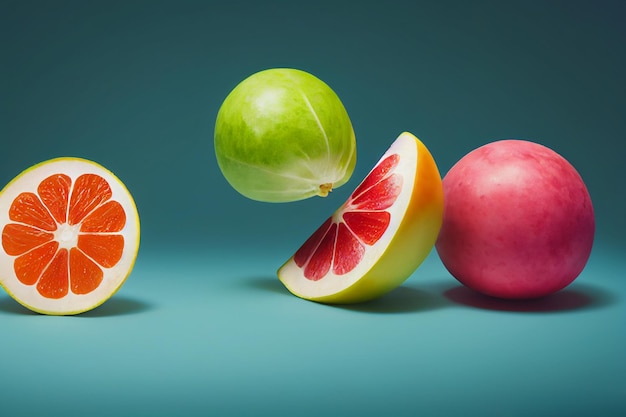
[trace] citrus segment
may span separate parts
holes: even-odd
[[[57,251],[59,244],[55,241],[50,241],[27,252],[15,259],[14,266],[16,276],[19,281],[26,285],[34,285],[42,274],[44,270],[53,258]]]
[[[96,209],[84,219],[81,225],[80,232],[119,232],[123,227],[126,221],[126,216],[123,207],[116,201],[109,201]]]
[[[337,227],[337,235],[334,244],[333,272],[338,275],[342,275],[352,270],[360,261],[364,253],[364,246],[354,234],[346,225],[345,223],[339,223]]]
[[[57,252],[49,266],[45,268],[37,284],[37,290],[41,296],[50,299],[58,299],[63,297],[68,294],[69,280],[68,276],[69,272],[68,267],[68,252],[66,248],[61,248]]]
[[[96,289],[103,279],[103,272],[101,268],[91,260],[80,250],[76,248],[72,248],[70,252],[69,273],[72,292],[76,294],[86,294]]]
[[[16,198],[11,206],[9,213],[10,220],[27,224],[43,230],[53,231],[57,229],[57,224],[39,198],[33,193],[22,193]]]
[[[62,174],[58,174],[49,177],[43,180],[38,187],[37,192],[43,203],[58,223],[65,223],[67,216],[67,209],[71,180],[67,175]]]
[[[100,176],[92,174],[85,174],[77,178],[76,183],[72,192],[69,206],[68,221],[69,225],[75,225],[81,222],[86,215],[105,201],[111,198],[112,193],[109,184]]]
[[[96,262],[103,267],[108,268],[115,266],[122,256],[124,247],[124,237],[120,235],[83,234],[78,236],[77,247]]]
[[[345,225],[357,235],[361,241],[368,245],[371,245],[378,241],[388,226],[390,219],[390,215],[387,211],[375,212],[377,211],[363,212],[353,211],[344,213],[342,217]]]
[[[53,239],[55,237],[52,233],[43,231],[34,227],[20,224],[9,224],[4,227],[2,234],[2,244],[3,248],[8,255],[15,256],[21,255],[32,249]]]
[[[365,179],[348,200],[341,211],[341,216],[332,216],[321,228],[327,232],[314,233],[315,240],[308,242],[302,249],[298,251],[295,260],[297,265],[304,268],[304,275],[306,279],[317,280],[324,276],[332,264],[333,272],[338,275],[346,274],[356,267],[360,261],[365,251],[364,245],[373,245],[380,239],[389,225],[390,217],[389,213],[385,210],[393,204],[401,190],[401,177],[392,173],[399,160],[399,155],[393,154],[384,159]],[[308,262],[312,262],[312,268],[307,268]],[[329,228],[329,221],[333,223]]]
[[[400,156],[396,154],[392,154],[382,160],[367,176],[353,193],[351,198],[358,202],[362,194],[373,187],[382,183],[385,178],[398,164]],[[376,202],[377,200],[376,196],[372,196],[364,198],[366,202]],[[397,197],[397,193],[390,193],[393,198]]]
[[[41,163],[25,171],[8,184],[0,195],[0,225],[2,229],[2,251],[0,255],[0,282],[16,300],[34,311],[50,314],[74,314],[89,310],[101,304],[118,290],[132,269],[139,246],[139,222],[135,204],[128,190],[112,173],[94,162],[76,158],[60,158]]]
[[[398,286],[415,271],[433,247],[442,221],[443,211],[443,194],[441,177],[431,154],[419,139],[406,132],[400,135],[343,205],[319,227],[278,271],[279,278],[294,295],[310,300],[332,303],[347,303],[365,301],[381,295]]]

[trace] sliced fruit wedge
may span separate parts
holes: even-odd
[[[424,260],[433,247],[442,223],[443,211],[443,193],[441,177],[432,155],[420,140],[408,132],[404,132],[395,141],[345,203],[315,231],[287,262],[278,271],[278,277],[288,290],[298,297],[324,303],[352,303],[366,301],[380,296],[397,287],[409,277]]]
[[[0,283],[14,299],[31,310],[44,314],[59,315],[77,314],[94,308],[106,301],[120,288],[132,270],[138,252],[140,236],[139,218],[133,198],[122,182],[111,172],[94,162],[77,158],[57,158],[36,165],[21,173],[0,192],[0,227],[2,231],[0,257]]]

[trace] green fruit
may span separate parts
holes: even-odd
[[[246,197],[256,200],[270,202],[286,202],[300,200],[317,195],[326,196],[329,191],[346,183],[352,174],[356,161],[356,150],[355,135],[348,115],[339,98],[329,86],[314,76],[302,70],[277,68],[261,71],[246,78],[227,96],[218,113],[215,127],[214,144],[218,164],[224,176],[234,189]]]

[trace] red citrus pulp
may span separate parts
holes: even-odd
[[[412,274],[432,249],[442,221],[443,197],[441,178],[434,159],[422,142],[411,134],[406,132],[401,134],[344,204],[315,231],[286,263],[278,271],[279,278],[292,293],[300,297],[316,301],[334,303],[351,303],[373,299],[397,287]]]

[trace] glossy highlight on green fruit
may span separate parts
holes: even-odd
[[[348,113],[336,93],[325,83],[313,75],[302,70],[287,68],[275,68],[261,71],[251,75],[236,86],[225,99],[218,113],[215,126],[214,143],[217,161],[222,173],[231,186],[244,196],[255,200],[269,202],[287,202],[300,200],[315,196],[326,196],[329,191],[346,183],[352,174],[356,161],[356,144],[354,131]]]

